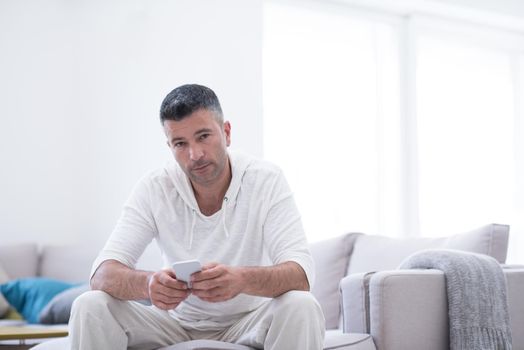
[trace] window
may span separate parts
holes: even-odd
[[[524,251],[524,188],[524,150],[522,113],[524,70],[524,35],[490,27],[419,15],[406,16],[359,10],[349,5],[314,2],[267,2],[265,6],[264,53],[264,156],[282,166],[295,193],[309,239],[313,241],[351,231],[397,236],[438,236],[466,231],[491,222],[506,223],[512,225],[509,261]]]
[[[387,226],[388,220],[397,221],[394,204],[389,212],[382,209],[384,193],[398,189],[398,163],[386,161],[396,158],[398,150],[398,71],[397,33],[394,24],[351,18],[333,8],[303,8],[269,3],[265,9],[264,86],[264,116],[265,157],[274,161],[283,168],[291,184],[310,239],[315,240],[353,230],[378,233],[380,226]]]
[[[421,232],[437,235],[450,225],[442,218],[450,218],[456,228],[462,230],[489,222],[510,222],[512,217],[515,185],[514,152],[514,98],[512,53],[470,44],[461,41],[421,33],[417,50],[417,107],[420,216]]]

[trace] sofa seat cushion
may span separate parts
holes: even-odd
[[[212,340],[193,340],[169,346],[160,348],[159,350],[204,350],[202,349],[211,350],[256,350],[253,348],[237,344],[223,342]]]
[[[372,338],[370,334],[358,333],[344,333],[340,330],[327,330],[324,343],[324,350],[376,350],[376,348]]]
[[[323,350],[377,350],[370,335],[369,334],[351,333],[343,333],[338,330],[327,330]],[[164,347],[158,350],[222,350],[252,350],[253,348],[241,345],[211,340],[194,340],[175,345]],[[293,348],[291,343],[289,349]]]
[[[343,333],[338,330],[327,330],[323,350],[376,350],[373,340],[369,334],[351,333]],[[175,345],[164,347],[159,350],[210,350],[254,350],[246,346],[210,340],[194,340]],[[37,350],[63,350],[70,349],[69,338],[63,338],[44,342],[32,349]],[[294,349],[291,344],[289,349]]]
[[[328,330],[326,333],[323,350],[376,350],[372,337],[368,334],[354,333],[343,333],[339,330]],[[232,350],[251,350],[252,348],[246,346],[210,340],[194,340],[167,347],[164,347],[158,350],[196,350],[200,349],[217,350],[223,349]],[[292,348],[292,344],[290,344],[290,349]]]

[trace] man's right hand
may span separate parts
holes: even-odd
[[[178,281],[173,271],[169,269],[158,271],[150,276],[148,280],[148,290],[150,299],[153,305],[163,310],[170,310],[175,308],[191,294],[185,282]]]

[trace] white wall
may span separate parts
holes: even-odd
[[[261,77],[262,1],[226,0],[217,1],[211,0],[111,0],[1,0],[0,5],[0,244],[33,241],[50,244],[86,244],[99,247],[105,242],[119,215],[122,205],[136,182],[145,172],[163,165],[171,156],[165,143],[158,119],[158,110],[163,97],[172,89],[180,84],[193,82],[205,84],[213,88],[221,100],[225,115],[232,123],[233,147],[262,156],[262,82]]]
[[[98,247],[106,240],[134,183],[147,171],[162,165],[170,157],[158,121],[158,111],[161,100],[172,88],[184,83],[195,82],[210,85],[220,97],[226,117],[233,123],[233,147],[262,156],[262,0],[15,0],[0,0],[0,243],[31,241],[56,244],[87,244]],[[524,14],[519,0],[482,0],[479,9],[499,9],[500,13]],[[475,6],[476,0],[460,0],[461,5]],[[453,0],[437,0],[453,4]]]

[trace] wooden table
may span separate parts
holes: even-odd
[[[64,337],[68,335],[68,331],[66,327],[43,327],[21,326],[6,326],[4,327],[0,327],[0,340],[18,340],[20,345],[24,345],[26,339],[52,338],[59,337]]]

